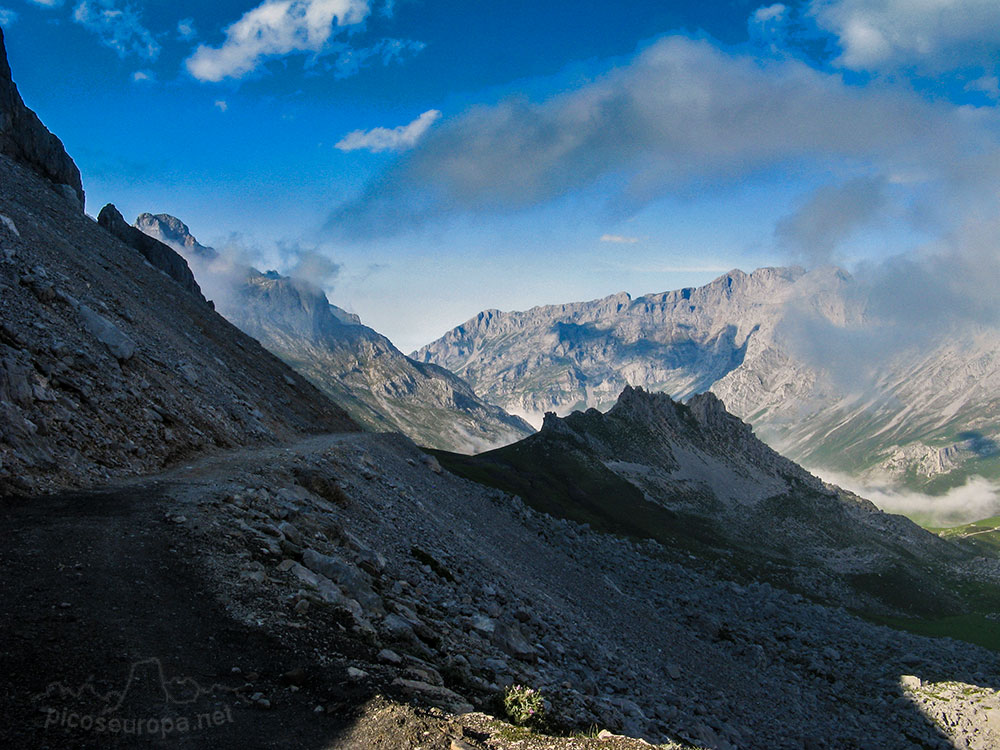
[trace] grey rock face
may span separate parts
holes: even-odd
[[[118,477],[153,471],[199,451],[286,440],[306,432],[357,429],[357,425],[304,379],[145,260],[141,254],[105,231],[52,189],[50,182],[6,155],[0,155],[0,233],[0,494],[32,495],[62,487],[94,486]]]
[[[413,354],[414,359],[447,367],[468,380],[481,396],[537,423],[545,411],[565,414],[579,407],[609,408],[626,385],[641,386],[682,398],[704,391],[745,362],[751,342],[760,335],[760,317],[773,317],[777,291],[797,281],[805,272],[801,269],[761,269],[749,275],[736,269],[707,286],[632,299],[626,292],[590,302],[539,307],[523,312],[486,311]]]
[[[760,436],[782,453],[810,467],[884,478],[885,474],[917,486],[953,471],[956,485],[970,473],[1000,477],[1000,456],[996,391],[1000,384],[1000,348],[995,330],[962,331],[892,353],[878,363],[877,378],[864,385],[840,362],[820,359],[826,345],[810,335],[810,321],[818,321],[822,330],[853,332],[877,331],[877,322],[869,319],[863,293],[849,275],[839,269],[761,268],[749,274],[735,269],[702,287],[632,298],[624,293],[589,302],[539,307],[522,312],[485,311],[412,355],[417,360],[445,366],[469,382],[479,396],[539,425],[546,411],[562,415],[587,407],[607,410],[626,384],[664,392],[679,400],[710,390],[724,400],[729,410],[752,424]]]
[[[216,251],[199,243],[191,233],[187,225],[175,217],[167,214],[158,214],[142,213],[136,219],[134,226],[145,234],[159,241],[172,247],[179,247],[198,256],[209,259],[217,257]]]
[[[167,274],[183,288],[204,300],[201,290],[185,259],[170,247],[127,224],[122,216],[113,204],[107,204],[98,214],[98,223],[113,235],[142,254],[150,264]]]
[[[2,30],[0,30],[0,152],[31,169],[50,182],[62,193],[62,186],[68,186],[75,197],[76,204],[82,213],[85,197],[79,170],[66,152],[61,141],[44,126],[34,112],[25,106],[13,81],[7,57]]]

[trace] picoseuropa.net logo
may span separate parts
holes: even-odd
[[[205,688],[192,678],[166,678],[161,662],[155,657],[132,663],[123,690],[103,692],[95,688],[92,678],[75,688],[62,682],[50,683],[45,692],[34,697],[44,711],[44,730],[49,731],[78,732],[109,736],[138,736],[166,738],[220,727],[233,722],[232,706],[222,698],[231,696],[234,689],[215,684]]]

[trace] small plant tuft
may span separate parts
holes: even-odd
[[[543,730],[547,725],[546,701],[541,692],[532,688],[521,685],[512,685],[505,690],[503,702],[504,709],[508,718],[513,724],[536,730]]]

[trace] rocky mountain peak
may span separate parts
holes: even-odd
[[[0,152],[25,166],[52,183],[60,193],[78,203],[81,212],[86,201],[79,170],[67,153],[60,139],[47,129],[32,110],[26,107],[14,83],[8,62],[2,29],[0,29]]]
[[[199,256],[209,259],[216,257],[217,253],[213,248],[204,246],[194,237],[185,223],[179,219],[169,214],[152,214],[147,212],[139,214],[133,226],[148,235],[168,245],[184,251],[189,251]]]
[[[185,289],[204,300],[201,290],[185,259],[169,246],[129,225],[114,205],[109,203],[98,214],[98,223],[111,234],[143,255],[150,264],[162,271]]]

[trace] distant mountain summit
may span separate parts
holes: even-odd
[[[973,473],[1000,478],[1000,402],[994,396],[1000,386],[1000,338],[995,331],[973,330],[938,338],[930,345],[899,347],[879,361],[872,383],[853,377],[834,341],[818,340],[809,324],[819,321],[816,331],[867,331],[873,325],[854,278],[833,266],[809,271],[794,267],[731,271],[704,286],[633,298],[624,293],[589,302],[538,307],[522,312],[485,311],[412,355],[416,360],[445,366],[467,380],[481,397],[537,424],[547,410],[564,415],[576,409],[609,409],[625,385],[641,386],[682,399],[711,390],[779,451],[808,466],[836,470],[864,478],[889,478],[915,486],[960,484]]]
[[[188,258],[221,313],[316,384],[364,425],[377,431],[400,431],[422,445],[471,453],[509,443],[534,432],[529,424],[481,400],[465,382],[443,368],[407,359],[385,336],[364,325],[357,316],[330,304],[323,291],[308,281],[255,270],[199,243],[182,221],[170,215],[142,213],[133,225],[150,236],[167,243]]]
[[[217,257],[216,251],[199,243],[191,233],[187,225],[180,220],[168,214],[158,214],[142,213],[136,219],[134,227],[165,244],[179,248],[184,248],[184,252],[190,252],[201,258],[210,259]]]

